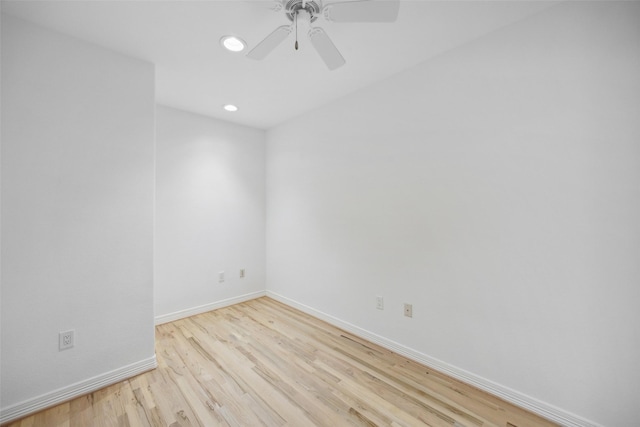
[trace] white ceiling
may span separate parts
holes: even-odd
[[[243,38],[251,48],[278,26],[290,23],[282,13],[270,10],[271,0],[195,1],[184,0],[164,1],[10,1],[2,0],[3,12],[156,64],[156,94],[158,103],[254,127],[267,129],[375,82],[385,78],[502,27],[523,19],[556,3],[543,1],[513,1],[401,0],[398,22],[378,24],[332,23],[321,18],[313,25],[323,27],[347,61],[346,65],[330,72],[305,38],[300,38],[300,50],[295,52],[293,35],[261,62],[222,49],[218,41],[223,35],[232,34]],[[241,109],[234,114],[223,111],[222,104],[234,103]]]

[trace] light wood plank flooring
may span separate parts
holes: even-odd
[[[12,423],[10,427],[57,426],[328,426],[519,426],[549,426],[553,424],[505,402],[271,299],[266,297],[158,326],[156,330],[156,349],[159,368]]]

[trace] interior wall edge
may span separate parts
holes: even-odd
[[[266,296],[297,309],[357,336],[363,338],[414,361],[428,366],[455,379],[466,383],[544,418],[568,427],[605,427],[600,424],[586,419],[557,407],[477,375],[384,337],[353,324],[277,293],[267,290]]]
[[[222,308],[261,297],[266,296],[266,291],[257,291],[233,297],[186,309],[163,315],[155,316],[155,325],[163,324],[189,317],[217,309]]]
[[[153,369],[157,368],[157,360],[154,353],[154,356],[122,367],[111,371],[44,394],[8,407],[0,409],[0,424],[16,420],[48,408],[101,389],[108,386],[125,380]]]

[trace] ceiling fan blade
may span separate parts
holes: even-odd
[[[399,0],[363,0],[361,1],[354,1],[328,4],[324,9],[324,15],[327,20],[335,22],[392,22],[396,21],[399,10]]]
[[[253,48],[246,56],[252,59],[261,60],[263,59],[281,43],[283,42],[292,31],[292,26],[285,25],[279,27]]]
[[[324,30],[316,27],[317,28],[311,28],[308,33],[310,40],[314,47],[330,70],[334,70],[345,64],[345,60]]]

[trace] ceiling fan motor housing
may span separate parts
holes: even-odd
[[[286,14],[288,18],[291,22],[294,22],[295,16],[300,10],[305,10],[309,13],[310,19],[312,23],[317,19],[319,14],[321,10],[321,4],[315,1],[311,0],[303,1],[305,0],[288,0],[285,4],[285,8]]]
[[[399,0],[377,1],[341,1],[333,2],[323,8],[323,0],[277,0],[275,10],[279,12],[283,9],[291,24],[279,26],[249,52],[246,57],[258,60],[262,60],[279,45],[295,30],[296,36],[295,49],[298,50],[298,25],[302,24],[303,30],[308,31],[308,37],[311,43],[329,70],[334,70],[344,65],[346,61],[328,35],[322,28],[310,26],[322,13],[328,22],[393,22],[397,19],[399,4]]]

